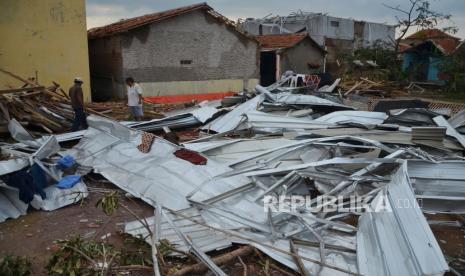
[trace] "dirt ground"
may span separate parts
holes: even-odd
[[[123,247],[125,237],[122,233],[124,227],[124,223],[136,220],[134,216],[120,206],[110,217],[95,205],[102,195],[91,193],[86,199],[79,203],[62,208],[51,212],[41,211],[30,209],[27,215],[14,219],[10,219],[0,224],[0,259],[6,255],[25,256],[32,262],[32,275],[47,275],[46,266],[52,254],[55,240],[71,239],[79,235],[87,240],[92,239],[98,242],[104,241],[118,248]],[[247,269],[248,275],[293,275],[290,270],[258,253],[250,255],[243,259]],[[119,203],[126,206],[139,217],[148,217],[153,215],[153,207],[136,198],[128,199],[121,195]],[[229,275],[243,275],[244,267],[239,260],[223,267]],[[88,187],[112,189],[117,189],[114,185],[91,181],[87,181]],[[165,260],[168,266],[173,267],[186,264],[185,259],[174,258]],[[131,271],[129,275],[153,275],[149,271]],[[236,249],[238,247],[215,253],[217,255]]]
[[[116,212],[111,216],[107,216],[103,211],[95,206],[101,195],[90,193],[89,197],[85,199],[82,203],[72,205],[50,212],[33,210],[29,210],[27,215],[14,220],[10,219],[3,223],[0,223],[0,256],[4,256],[10,254],[29,257],[33,265],[34,275],[46,275],[44,268],[51,254],[51,249],[54,240],[63,239],[69,239],[79,235],[102,242],[101,237],[109,233],[108,242],[117,245],[122,243],[122,239],[118,233],[123,230],[124,222],[135,220],[134,216],[130,214],[122,208],[118,208]],[[121,203],[129,207],[133,212],[142,217],[151,216],[153,213],[153,208],[139,200],[129,200],[122,198]],[[98,187],[102,187],[102,184],[90,183],[89,186]],[[107,185],[104,188],[115,188]]]

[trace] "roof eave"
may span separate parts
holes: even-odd
[[[123,28],[120,30],[111,31],[106,34],[100,34],[92,35],[92,29],[91,28],[88,32],[88,39],[91,40],[101,38],[108,37],[123,33],[146,25],[149,24],[160,21],[178,16],[184,14],[197,10],[203,10],[210,11],[214,9],[206,3],[205,2],[201,4],[200,4],[189,9],[184,10],[177,13],[158,18],[151,20],[146,21],[136,25],[125,28]],[[103,28],[119,23],[120,22],[117,22],[96,28],[93,32],[98,31],[98,29]]]

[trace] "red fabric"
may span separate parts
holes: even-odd
[[[199,154],[200,153],[183,148],[175,152],[174,153],[175,156],[179,158],[187,161],[193,164],[198,165],[204,165],[207,163],[207,159]]]

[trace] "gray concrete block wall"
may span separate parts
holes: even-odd
[[[91,40],[89,40],[89,59],[91,82],[92,98],[97,101],[101,100],[105,100],[113,98],[121,98],[124,94],[123,66],[121,46],[121,37],[117,35],[114,36]]]
[[[316,45],[306,38],[306,39],[302,41],[293,47],[284,51],[281,55],[281,72],[284,72],[288,70],[292,70],[297,73],[306,74],[311,74],[320,70],[318,69],[310,69],[307,65],[308,62],[322,64],[320,69],[322,72],[322,68],[324,59],[324,55],[322,51],[318,49]]]
[[[140,82],[194,81],[226,79],[240,79],[245,80],[253,78],[259,79],[259,54],[258,43],[244,37],[208,15],[203,11],[196,11],[151,24],[131,31],[124,35],[122,43],[123,77],[131,76]],[[192,64],[181,64],[181,60],[191,60]]]

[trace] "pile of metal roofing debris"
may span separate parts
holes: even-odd
[[[15,119],[11,119],[8,127],[13,138],[20,142],[15,144],[2,144],[1,148],[0,173],[0,223],[9,218],[16,218],[26,214],[29,205],[36,209],[52,211],[67,205],[78,202],[88,195],[87,187],[80,176],[86,174],[91,171],[76,165],[73,157],[60,154],[59,138],[55,136],[48,136],[35,140]]]
[[[328,92],[317,92],[312,95],[298,94],[277,84],[267,88],[257,86],[254,97],[233,107],[220,108],[216,102],[203,104],[162,119],[139,123],[119,123],[106,118],[90,115],[88,119],[90,127],[87,131],[36,140],[24,139],[22,129],[11,132],[22,143],[2,146],[2,152],[8,152],[16,158],[0,162],[15,162],[15,166],[3,174],[29,166],[57,153],[63,156],[72,156],[80,164],[84,164],[133,196],[141,199],[155,208],[154,217],[146,218],[147,224],[139,220],[127,223],[124,228],[127,233],[145,238],[155,251],[160,240],[168,240],[180,252],[190,251],[216,275],[226,275],[205,253],[238,244],[247,244],[253,246],[284,265],[304,275],[443,275],[449,267],[423,213],[465,214],[464,136],[458,132],[465,125],[464,112],[457,114],[448,120],[435,111],[420,109],[393,111],[389,113],[358,111],[342,102],[338,96]],[[148,152],[141,152],[140,145],[147,142],[145,131],[187,127],[201,124],[202,138],[178,145],[159,137],[150,141]],[[53,139],[60,141],[73,139],[80,140],[77,145],[67,151],[45,151]],[[1,203],[0,211],[14,208]]]

